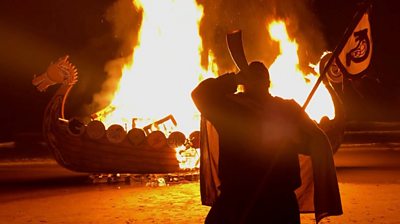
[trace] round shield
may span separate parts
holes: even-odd
[[[200,148],[200,131],[196,131],[192,132],[189,136],[189,140],[190,140],[191,147],[196,148]]]
[[[108,140],[112,143],[118,143],[122,142],[125,138],[126,136],[126,132],[124,128],[120,125],[116,124],[113,124],[107,129],[106,134]]]
[[[343,74],[340,69],[337,65],[336,63],[336,59],[334,59],[334,60],[330,66],[327,70],[326,76],[327,76],[330,82],[337,83],[341,83],[343,80]],[[322,57],[319,64],[319,72],[321,75],[323,71],[329,60],[332,55],[332,52],[329,52]]]
[[[105,128],[104,124],[100,121],[96,120],[92,120],[94,121],[89,122],[86,129],[86,132],[90,139],[97,140],[101,138],[105,135]]]
[[[168,145],[172,148],[176,148],[183,145],[185,143],[186,139],[185,135],[181,132],[175,131],[176,132],[172,132],[168,137],[167,141]]]
[[[71,118],[68,123],[68,133],[74,136],[80,136],[85,132],[85,128],[86,128],[83,122],[76,118]]]
[[[130,141],[132,145],[137,146],[141,144],[145,141],[146,138],[145,133],[143,129],[135,128],[134,128],[130,130],[127,135],[129,140]]]
[[[147,143],[152,147],[156,149],[160,149],[166,146],[167,144],[167,139],[163,132],[159,131],[152,131],[147,137]]]

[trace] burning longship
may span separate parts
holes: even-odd
[[[33,79],[33,83],[41,91],[54,84],[61,84],[46,108],[43,123],[45,139],[59,164],[74,171],[93,173],[172,173],[199,166],[199,122],[200,117],[190,98],[190,92],[202,78],[216,76],[217,70],[212,66],[206,71],[200,65],[201,40],[197,26],[202,14],[201,8],[189,1],[179,1],[185,6],[176,6],[187,10],[181,15],[175,10],[176,19],[169,13],[163,18],[160,11],[147,10],[152,7],[160,8],[160,6],[143,3],[143,24],[139,34],[140,44],[135,48],[131,63],[124,67],[118,89],[109,107],[91,117],[91,121],[86,123],[74,118],[69,119],[64,116],[64,106],[69,92],[77,80],[77,69],[68,61],[68,57],[61,58],[55,63],[50,65],[45,73]],[[312,81],[306,82],[304,76],[298,69],[297,45],[289,39],[283,21],[268,28],[270,32],[280,44],[281,53],[270,67],[272,87],[270,93],[287,98],[301,97],[295,101],[302,103],[317,77],[308,74],[307,79]],[[324,104],[312,101],[307,112],[316,120],[323,118],[320,127],[325,130],[331,141],[334,151],[338,150],[343,134],[343,126],[344,122],[342,106],[334,90],[327,84],[314,98],[324,96],[329,98],[318,99]],[[331,107],[330,115],[323,112],[316,115],[314,111]],[[177,26],[175,21],[166,22],[164,18],[171,18],[179,21],[182,26]],[[149,87],[159,91],[152,94],[145,94]],[[182,16],[188,16],[190,10],[193,18],[182,21]],[[282,82],[282,74],[289,75],[288,80]],[[174,40],[179,48],[170,49]],[[281,91],[296,90],[298,92],[286,93]],[[151,106],[147,110],[137,111],[147,106]],[[176,37],[183,33],[182,40]],[[175,57],[171,57],[170,52],[175,52]],[[165,7],[173,11],[173,7]],[[139,96],[133,100],[131,96]],[[160,75],[155,78],[150,75]],[[287,87],[288,82],[293,87]],[[332,106],[326,106],[330,101]],[[190,74],[196,74],[189,78]]]
[[[85,125],[76,118],[66,119],[64,115],[64,104],[67,98],[69,92],[77,80],[77,72],[74,66],[68,61],[68,57],[64,57],[59,59],[56,63],[50,65],[47,71],[43,75],[34,78],[33,83],[42,91],[52,84],[61,83],[61,85],[49,103],[44,114],[43,127],[45,139],[58,163],[66,168],[79,172],[100,173],[165,173],[176,172],[180,170],[179,163],[176,156],[175,148],[187,144],[185,137],[181,132],[173,132],[166,138],[164,134],[159,131],[147,132],[147,137],[144,129],[134,128],[127,133],[122,126],[115,124],[110,126],[107,130],[102,122],[94,120]],[[198,148],[196,141],[198,135],[194,132],[190,143],[192,147]],[[165,120],[173,119],[173,117],[168,117]]]

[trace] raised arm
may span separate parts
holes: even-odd
[[[195,104],[204,117],[211,121],[214,125],[224,121],[229,122],[233,122],[235,118],[235,109],[237,109],[236,105],[237,104],[228,99],[228,95],[233,95],[237,89],[237,84],[236,75],[233,73],[228,73],[215,78],[210,78],[203,81],[193,90],[192,94],[192,98]]]

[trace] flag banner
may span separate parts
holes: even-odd
[[[316,91],[319,85],[326,76],[333,82],[339,83],[343,81],[343,77],[349,79],[360,78],[366,75],[366,70],[369,66],[372,53],[372,42],[370,25],[369,20],[369,12],[372,4],[372,0],[366,0],[361,6],[355,15],[353,21],[346,30],[341,42],[338,44],[333,52],[331,57],[327,56],[327,60],[326,63],[319,63],[323,66],[320,70],[320,76],[311,91],[302,107],[305,110]]]
[[[342,73],[348,78],[359,78],[365,75],[365,71],[368,67],[370,63],[372,52],[372,42],[370,25],[369,18],[369,10],[367,10],[362,16],[358,23],[347,40],[347,41],[335,60]]]

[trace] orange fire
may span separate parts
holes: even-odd
[[[200,116],[190,97],[190,93],[201,80],[208,77],[215,77],[218,69],[214,63],[211,51],[209,55],[210,68],[202,69],[201,62],[202,41],[199,32],[199,23],[203,15],[203,8],[196,4],[196,0],[179,0],[153,1],[135,0],[134,5],[143,10],[143,18],[139,36],[139,44],[135,47],[131,62],[124,66],[117,90],[110,106],[113,110],[105,117],[99,118],[107,127],[116,123],[129,128],[134,118],[136,127],[141,128],[146,127],[156,121],[164,118],[171,114],[176,121],[164,128],[167,135],[173,131],[182,131],[187,137],[192,131],[199,130]],[[269,27],[272,38],[280,43],[281,53],[270,67],[272,85],[271,93],[286,98],[295,98],[296,102],[303,103],[317,77],[310,75],[303,75],[297,68],[298,63],[297,44],[289,39],[284,22],[273,22]],[[307,111],[314,119],[318,120],[324,115],[333,116],[333,103],[327,90],[320,87]],[[192,148],[177,147],[177,158],[181,163],[181,168],[189,168],[198,167],[199,152]],[[307,83],[304,77],[312,81]]]
[[[312,74],[304,74],[299,69],[299,60],[297,52],[299,47],[295,41],[290,39],[287,33],[286,27],[284,21],[274,21],[267,26],[272,39],[279,42],[280,50],[280,54],[269,68],[271,79],[271,86],[270,91],[272,95],[274,95],[289,99],[293,99],[302,106],[307,97],[318,78]],[[327,89],[322,85],[320,85],[307,108],[306,111],[312,119],[319,121],[323,116],[327,116],[331,119],[333,119],[335,114],[332,99]]]
[[[111,105],[115,109],[112,114],[106,117],[103,122],[108,126],[115,123],[131,124],[132,118],[136,118],[136,127],[142,127],[172,114],[176,120],[178,130],[188,135],[194,130],[198,129],[198,112],[191,100],[190,93],[199,82],[199,77],[209,77],[214,75],[210,72],[204,70],[200,64],[201,59],[200,52],[202,48],[202,43],[198,26],[203,14],[203,9],[195,1],[181,0],[169,0],[165,1],[135,1],[135,6],[143,9],[143,20],[139,34],[139,44],[135,47],[131,62],[125,65],[121,74],[123,74]]]
[[[167,123],[162,131],[169,133],[175,130],[182,132],[187,136],[195,130],[199,130],[199,124],[200,116],[192,101],[190,93],[201,79],[217,75],[216,68],[212,62],[212,54],[210,54],[210,67],[207,71],[201,67],[201,60],[202,42],[199,32],[199,24],[203,14],[203,8],[196,4],[195,0],[139,1],[134,1],[134,6],[143,10],[143,18],[139,35],[139,44],[135,47],[131,62],[124,66],[121,78],[110,107],[114,109],[112,113],[101,119],[106,126],[117,123],[130,127],[133,118],[137,127],[142,128],[171,114],[176,121],[176,124]],[[181,168],[192,168],[198,165],[199,152],[189,149],[182,153],[182,148],[177,148],[177,158],[181,163]]]

